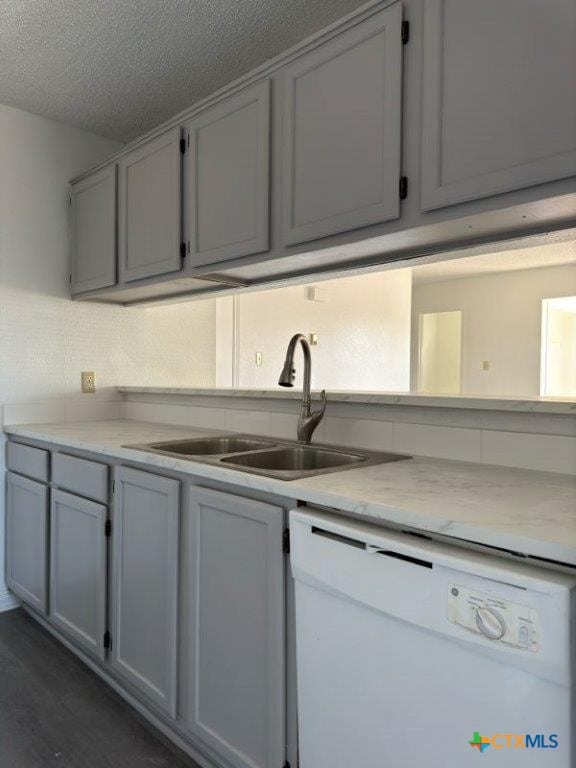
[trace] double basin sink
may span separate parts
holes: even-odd
[[[359,450],[351,452],[345,448],[335,447],[319,447],[293,442],[269,440],[243,435],[226,436],[159,442],[126,446],[135,449],[166,456],[214,465],[224,466],[246,472],[279,479],[291,480],[355,468],[371,466],[411,458],[407,455]]]

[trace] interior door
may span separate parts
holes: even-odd
[[[181,267],[182,215],[182,173],[181,128],[173,128],[119,159],[119,270],[121,283],[179,271]]]
[[[51,531],[50,620],[86,650],[102,659],[105,654],[104,634],[106,629],[107,553],[105,530],[107,507],[59,490],[53,490],[51,496]]]
[[[401,38],[402,9],[399,1],[302,56],[284,69],[283,194],[283,240],[285,244],[299,243],[374,223],[398,218],[400,211],[399,191],[401,134],[402,43]]]

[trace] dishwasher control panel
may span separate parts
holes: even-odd
[[[449,621],[486,638],[528,651],[537,652],[539,647],[538,613],[532,608],[500,598],[496,595],[479,592],[460,585],[449,584],[447,615]]]

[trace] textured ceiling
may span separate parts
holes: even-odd
[[[122,141],[131,140],[244,73],[363,4],[365,0],[0,0],[0,102]]]
[[[574,266],[576,277],[576,241],[570,240],[565,242],[501,252],[497,252],[476,256],[442,261],[413,268],[413,275],[414,283],[418,284],[460,279],[498,273],[558,266]],[[568,291],[573,286],[567,285]]]

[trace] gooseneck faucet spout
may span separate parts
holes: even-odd
[[[313,413],[311,407],[311,353],[309,343],[303,334],[298,333],[292,337],[287,348],[286,359],[278,382],[280,386],[293,388],[295,376],[294,357],[296,347],[299,341],[303,350],[304,360],[303,395],[297,433],[298,441],[310,443],[314,431],[323,417],[326,409],[326,394],[324,389],[321,393],[321,408]]]

